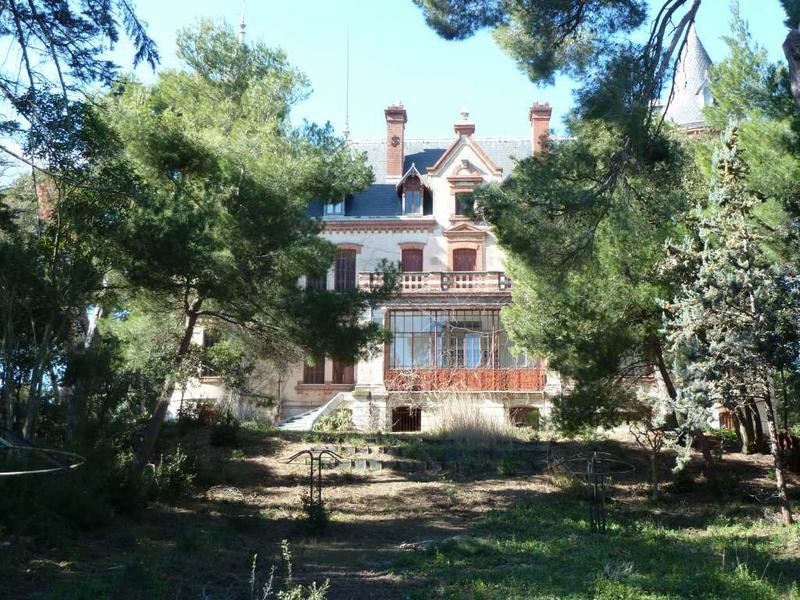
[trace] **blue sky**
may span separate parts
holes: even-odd
[[[292,118],[320,122],[331,121],[340,132],[344,124],[345,100],[346,31],[350,38],[350,126],[352,139],[379,138],[385,135],[383,107],[400,99],[408,111],[407,137],[449,137],[460,108],[468,107],[479,136],[512,136],[528,134],[527,109],[534,100],[550,102],[554,108],[553,128],[560,131],[561,119],[572,103],[572,81],[559,79],[554,86],[539,88],[528,81],[498,48],[487,31],[463,42],[445,42],[426,26],[419,10],[408,0],[245,0],[247,38],[285,49],[291,62],[306,73],[313,86],[313,95],[297,107]],[[242,0],[137,0],[137,12],[149,25],[149,32],[158,43],[162,56],[162,68],[176,67],[175,34],[179,28],[191,25],[201,18],[224,19],[238,27]],[[766,48],[773,60],[783,60],[781,44],[785,36],[784,19],[778,0],[741,0],[740,7],[756,40]],[[725,47],[720,37],[728,32],[729,8],[728,0],[704,0],[698,19],[697,32],[715,62],[725,56]],[[113,55],[125,67],[130,66],[131,52],[123,43]],[[136,75],[150,81],[154,75],[141,66]]]

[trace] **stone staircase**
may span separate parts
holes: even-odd
[[[298,414],[288,418],[280,422],[277,427],[279,430],[290,431],[311,431],[315,422],[324,415],[328,414],[337,408],[341,402],[351,397],[350,393],[337,393],[331,400],[324,404],[307,411]]]
[[[433,457],[414,449],[401,446],[386,446],[376,445],[360,446],[336,444],[320,444],[310,447],[312,451],[330,450],[343,458],[338,464],[328,463],[329,467],[333,467],[341,471],[376,471],[389,470],[408,473],[440,472],[444,471],[455,472],[467,471],[476,472],[496,472],[499,461],[513,459],[521,471],[536,472],[542,470],[548,455],[548,445],[543,443],[519,444],[504,450],[482,452],[480,457],[464,455],[460,452],[442,452]]]

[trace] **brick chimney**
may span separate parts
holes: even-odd
[[[38,218],[40,223],[52,223],[55,216],[55,206],[58,201],[58,191],[55,185],[52,181],[46,181],[43,183],[37,183],[35,189],[37,200],[37,206]]]
[[[475,125],[469,119],[469,111],[464,107],[460,112],[461,119],[454,124],[455,133],[460,136],[463,135],[469,137],[475,132]]]
[[[404,150],[404,130],[407,119],[407,113],[401,102],[399,101],[386,108],[384,112],[387,126],[387,149],[386,172],[387,177],[401,177],[403,174]]]
[[[549,141],[550,117],[551,119],[552,109],[548,102],[543,104],[535,101],[529,110],[529,119],[531,123],[532,147],[532,153],[535,155],[542,153],[546,148]]]

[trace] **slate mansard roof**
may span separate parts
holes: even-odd
[[[365,190],[348,199],[345,208],[345,216],[350,217],[389,217],[401,215],[401,204],[396,188],[397,178],[387,181],[386,170],[387,144],[386,140],[350,141],[351,147],[356,151],[366,153],[367,162],[372,167],[375,178],[374,183]],[[502,170],[503,179],[513,171],[515,160],[521,160],[531,155],[531,137],[486,138],[474,137],[473,140]],[[404,145],[404,173],[414,164],[421,173],[426,173],[427,169],[435,164],[452,142],[453,138],[441,139],[406,139]],[[315,201],[310,208],[310,216],[323,216],[323,204]]]

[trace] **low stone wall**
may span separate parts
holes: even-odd
[[[351,410],[353,417],[353,423],[357,431],[392,431],[392,410],[399,407],[407,406],[421,409],[421,431],[435,430],[438,425],[435,416],[437,405],[441,400],[441,393],[419,392],[394,392],[383,398],[353,398],[340,405]],[[543,416],[550,415],[551,403],[543,392],[526,393],[492,392],[444,392],[450,396],[462,397],[466,399],[478,399],[481,412],[486,418],[501,420],[507,417],[511,408],[518,407],[533,407],[538,409]]]

